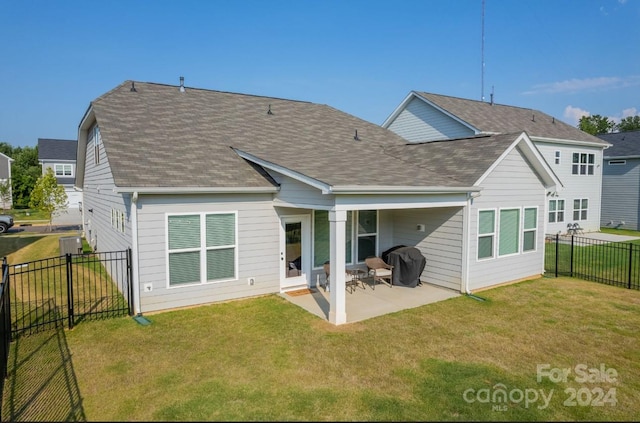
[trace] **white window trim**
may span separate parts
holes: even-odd
[[[490,260],[495,260],[497,257],[497,242],[498,230],[497,232],[498,210],[495,208],[486,208],[482,209],[477,209],[477,219],[476,242],[476,252],[475,256],[477,262],[480,262]],[[480,211],[494,211],[494,217],[493,232],[485,234],[480,234]],[[492,249],[492,253],[490,257],[478,258],[479,246],[479,241],[480,237],[486,237],[489,236],[493,236]]]
[[[548,222],[553,224],[556,223],[564,223],[566,220],[566,206],[567,202],[566,199],[560,198],[549,199],[548,203],[549,205],[551,201],[555,201],[556,205],[556,209],[555,211],[551,211],[549,207],[547,211],[547,216],[546,218]],[[555,219],[552,223],[549,219],[549,214],[554,212],[555,216]],[[557,216],[558,216],[558,211],[562,211],[563,215],[563,220],[559,221]],[[558,209],[558,201],[563,201],[564,206],[562,210]]]
[[[587,197],[581,197],[579,198],[574,198],[572,204],[572,220],[575,221],[585,221],[589,220],[590,199]],[[580,208],[576,209],[574,208],[575,200],[580,200]],[[581,209],[582,204],[582,200],[587,200],[587,208],[585,209]],[[586,210],[587,214],[587,218],[586,219],[582,219],[582,210]],[[578,219],[575,219],[574,214],[578,209],[580,211],[580,215]]]
[[[56,163],[53,165],[54,175],[57,177],[73,177],[73,164]],[[65,174],[65,167],[69,167],[70,171],[70,174],[68,175]],[[61,167],[62,171],[62,174],[58,175],[58,167]]]
[[[572,155],[572,165],[571,174],[577,176],[595,176],[595,165],[596,157],[595,153],[573,152]],[[586,155],[586,163],[582,164],[581,159],[582,155]],[[573,158],[576,153],[578,156],[578,162],[576,163]],[[593,156],[593,163],[589,164],[589,156]],[[585,166],[585,173],[581,173],[581,166]],[[573,171],[573,166],[578,166],[576,174]],[[589,173],[589,168],[591,168],[593,172]]]
[[[96,124],[93,128],[94,153],[94,164],[96,165],[100,164],[100,132],[99,128]]]
[[[166,289],[170,290],[184,288],[214,284],[238,280],[238,264],[239,260],[238,247],[238,211],[232,211],[194,212],[170,213],[165,213],[165,250],[166,272]],[[200,246],[196,248],[191,248],[176,250],[169,250],[169,216],[184,216],[187,215],[200,215]],[[175,252],[192,252],[195,251],[200,251],[200,282],[170,286],[169,254]],[[233,214],[235,219],[234,236],[235,244],[231,245],[211,247],[206,247],[206,216],[216,214]],[[207,281],[206,256],[206,251],[221,248],[229,248],[233,247],[235,251],[234,258],[234,277],[212,281]]]
[[[497,258],[507,257],[519,255],[522,251],[521,247],[522,241],[522,235],[521,237],[522,229],[522,223],[523,207],[519,206],[514,207],[502,207],[498,209],[496,230],[497,232],[497,239],[496,248]],[[500,238],[500,228],[501,212],[504,210],[519,210],[518,229],[518,234],[519,238],[517,251],[513,253],[505,254],[501,255],[499,246]]]
[[[539,210],[538,206],[523,206],[521,214],[521,250],[522,254],[535,253],[538,249],[538,229],[539,225],[538,222],[540,217],[539,214]],[[535,227],[531,229],[526,229],[524,224],[525,220],[525,211],[529,209],[536,209],[536,216]],[[534,248],[530,250],[525,251],[524,246],[524,236],[525,232],[534,232]]]

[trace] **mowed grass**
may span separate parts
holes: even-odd
[[[142,326],[130,317],[82,323],[70,331],[61,329],[19,339],[12,343],[2,411],[3,421],[480,421],[632,421],[640,414],[640,292],[569,278],[541,278],[477,293],[487,301],[461,297],[364,321],[337,327],[308,313],[278,295],[274,295],[147,315],[152,324]],[[598,379],[595,369],[590,383],[577,381],[576,365],[616,373],[615,381]],[[537,367],[546,365],[548,369],[570,369],[565,381],[538,380]]]

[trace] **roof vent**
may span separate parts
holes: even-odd
[[[271,110],[271,105],[269,104],[267,113],[268,115],[272,115],[273,114]]]
[[[555,124],[555,117],[552,117],[552,123]]]
[[[182,76],[180,76],[180,89],[179,87],[180,92],[185,92],[184,79],[184,77]]]
[[[360,139],[358,135],[357,128],[355,131],[354,140],[359,141]]]
[[[494,96],[493,91],[490,95],[490,105],[493,105],[494,103],[493,98]]]
[[[532,122],[535,122],[535,114],[533,114],[532,117]]]
[[[137,90],[136,90],[134,81],[132,81],[131,84],[130,92],[137,92]]]

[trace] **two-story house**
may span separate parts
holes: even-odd
[[[11,164],[13,161],[13,159],[2,153],[0,153],[0,183],[4,184],[8,182],[9,190],[8,194],[6,198],[0,198],[0,206],[4,209],[11,208],[12,204],[11,187]]]
[[[42,168],[42,174],[44,175],[48,168],[52,168],[56,177],[58,184],[64,186],[68,199],[68,208],[72,210],[77,210],[81,206],[82,198],[82,192],[74,189],[76,174],[76,164],[77,140],[50,139],[38,138],[38,158]]]
[[[424,92],[412,91],[381,125],[413,143],[465,138],[477,135],[507,133],[525,131],[563,185],[560,189],[549,190],[544,232],[551,234],[567,232],[568,225],[578,224],[584,231],[599,231],[600,225],[603,150],[611,145],[607,142],[584,132],[549,115],[537,110],[466,99]]]
[[[602,208],[601,223],[603,227],[610,227],[624,229],[640,230],[640,131],[625,132],[602,134],[598,137],[612,144],[612,148],[606,149],[603,166],[603,175]]]

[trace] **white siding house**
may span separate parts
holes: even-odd
[[[543,226],[546,233],[565,233],[569,224],[577,224],[585,231],[600,231],[600,222],[603,150],[610,144],[600,139],[536,110],[413,91],[403,101],[381,125],[411,142],[427,142],[437,140],[466,138],[475,135],[525,131],[561,182],[561,186],[547,193],[548,197]]]
[[[2,205],[2,207],[7,208],[11,208],[13,203],[12,201],[11,188],[11,164],[15,160],[0,152],[0,183],[9,183],[9,194]]]
[[[560,183],[525,132],[475,137],[463,140],[411,144],[391,131],[321,104],[174,86],[127,81],[93,101],[79,124],[77,186],[84,191],[83,225],[93,247],[99,251],[132,249],[135,312],[142,313],[288,291],[324,283],[323,263],[332,262],[329,321],[336,324],[346,323],[345,267],[365,267],[364,259],[398,245],[416,246],[427,260],[420,280],[462,293],[543,274],[543,217],[546,213],[545,194]],[[491,234],[487,234],[484,219],[480,235],[478,213],[489,209],[497,211]],[[371,155],[384,165],[371,166]],[[512,209],[520,213],[514,220]]]

